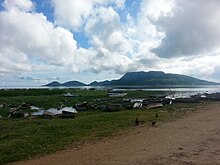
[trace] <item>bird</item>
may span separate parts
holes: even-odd
[[[157,121],[152,121],[152,126],[155,126],[156,122]]]
[[[158,114],[156,113],[155,117],[158,118]]]
[[[136,122],[135,120],[137,127],[139,124],[138,117],[137,119],[136,117]]]

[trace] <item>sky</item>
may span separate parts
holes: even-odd
[[[206,80],[220,82],[220,0],[167,0],[0,0],[0,86],[37,86],[45,84],[52,81],[64,82],[72,80],[77,80],[85,83],[89,83],[93,81],[99,81],[117,79],[127,72],[146,71],[163,71],[167,73],[183,74]]]

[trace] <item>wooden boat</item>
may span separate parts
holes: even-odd
[[[67,97],[80,97],[80,95],[72,94],[68,92],[69,93],[67,93],[62,96]]]
[[[83,103],[76,104],[75,107],[77,110],[82,111],[86,110],[88,106],[87,102],[83,102]]]
[[[62,111],[54,108],[51,108],[43,112],[43,117],[49,119],[57,117],[61,117],[62,115]]]
[[[77,113],[76,109],[71,107],[66,107],[62,109],[61,108],[62,113],[62,117],[65,117],[68,118],[66,117],[71,118],[75,118],[75,114]]]
[[[122,97],[127,96],[127,93],[125,93],[122,91],[114,90],[110,90],[112,91],[109,91],[107,95],[110,97]]]
[[[163,104],[159,103],[153,103],[148,105],[147,104],[146,109],[150,109],[161,108],[163,107]]]

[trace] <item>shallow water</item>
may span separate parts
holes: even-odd
[[[125,90],[134,90],[153,91],[158,91],[169,92],[173,92],[177,93],[179,92],[183,93],[185,92],[189,93],[190,92],[195,94],[196,93],[211,93],[220,92],[220,85],[210,85],[206,86],[202,85],[189,85],[185,86],[181,85],[171,85],[169,86],[83,86],[65,87],[56,87],[34,86],[24,87],[26,86],[20,87],[1,87],[0,85],[0,89],[6,89],[4,90],[11,89],[51,89],[49,90],[56,89],[69,89],[67,88],[76,89],[89,89],[94,88],[98,90],[116,89]]]

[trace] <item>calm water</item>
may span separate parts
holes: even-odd
[[[206,93],[220,92],[220,85],[201,86],[197,85],[198,86],[122,86],[102,87],[85,86],[67,87],[55,87],[55,88],[40,86],[36,86],[12,87],[1,87],[0,85],[0,89],[60,89],[71,88],[88,89],[93,88],[102,90],[103,89],[109,89],[134,90],[153,91],[173,92],[194,92],[201,93],[208,92]]]
[[[169,95],[168,96],[177,98],[182,97],[189,97],[193,95],[195,95],[199,93],[203,94],[204,93],[209,93],[209,94],[213,93],[220,92],[220,85],[215,85],[213,86],[172,86],[154,87],[147,87],[139,88],[141,87],[135,88],[130,88],[131,91],[132,90],[136,90],[151,91],[164,92]],[[125,88],[128,89],[130,89],[129,88]]]

